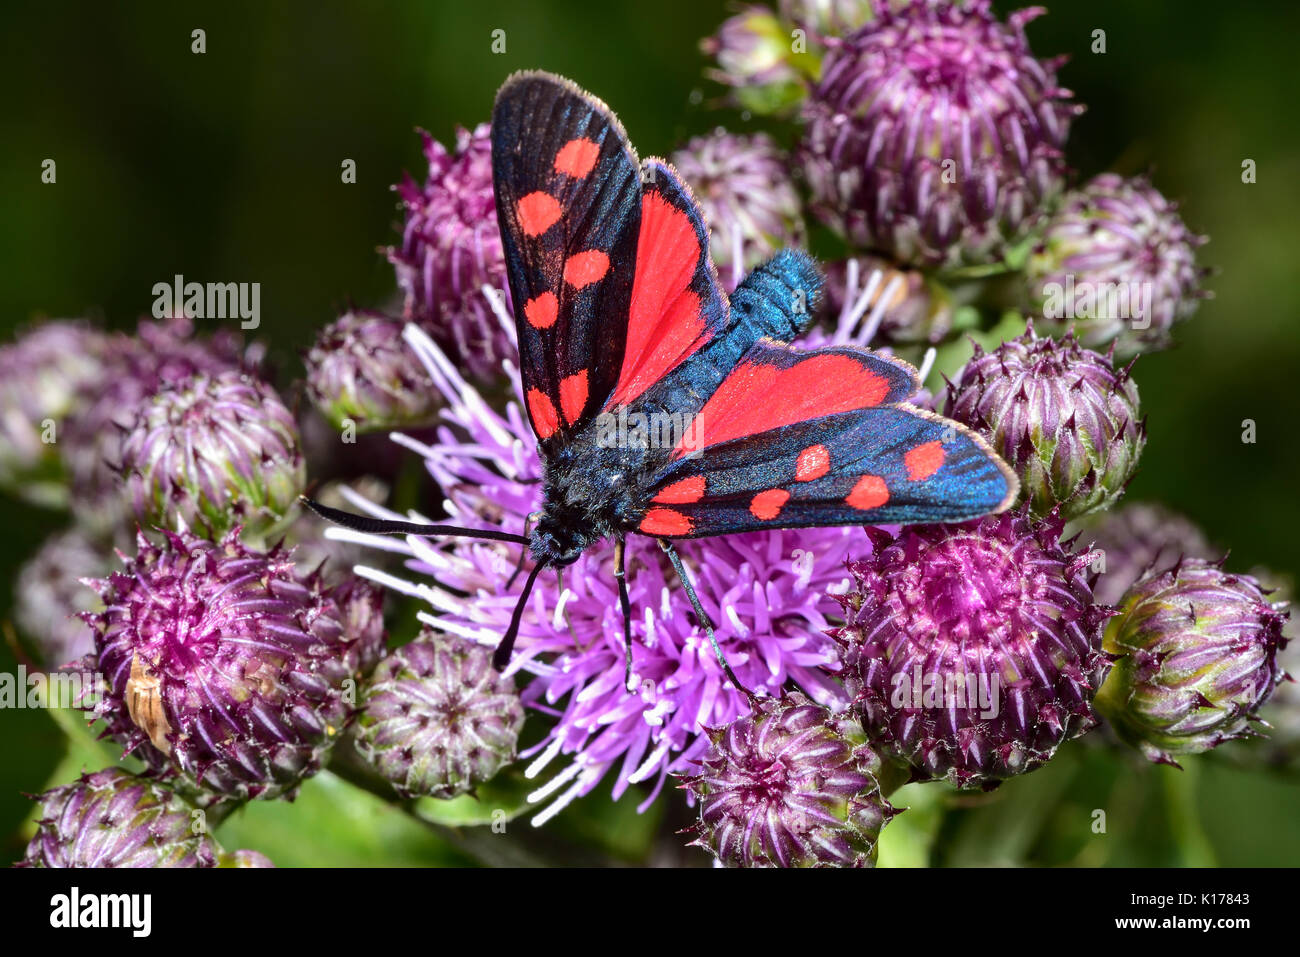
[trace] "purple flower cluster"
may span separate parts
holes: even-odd
[[[728,288],[785,246],[805,244],[811,217],[832,228],[827,294],[796,345],[884,345],[920,367],[913,405],[939,410],[928,389],[944,388],[946,414],[984,437],[1017,475],[1024,495],[1017,509],[960,524],[782,529],[679,542],[679,553],[739,687],[722,667],[667,557],[650,537],[631,535],[625,553],[631,612],[630,690],[613,542],[596,543],[560,574],[544,572],[520,609],[513,658],[496,672],[489,652],[511,627],[525,580],[519,545],[464,537],[385,536],[305,524],[294,503],[310,479],[337,478],[334,443],[353,453],[353,486],[330,485],[320,496],[382,518],[526,535],[541,503],[544,462],[526,412],[494,199],[489,128],[460,129],[451,150],[422,133],[428,175],[396,186],[405,210],[400,242],[387,251],[404,301],[401,318],[354,308],[324,327],[307,354],[304,388],[329,439],[305,434],[259,364],[260,352],[227,332],[201,338],[183,316],[113,336],[76,322],[48,323],[0,352],[0,488],[46,505],[71,505],[74,527],[48,542],[19,578],[18,621],[36,657],[51,666],[79,656],[106,676],[107,694],[87,707],[147,775],[107,768],[44,794],[29,865],[260,865],[256,852],[229,853],[182,826],[191,810],[288,797],[327,763],[411,805],[473,800],[503,768],[530,780],[532,824],[543,825],[603,784],[641,809],[681,789],[698,808],[693,841],[725,866],[874,866],[901,782],[991,790],[1039,767],[1103,720],[1111,740],[1166,763],[1245,735],[1283,676],[1285,607],[1255,577],[1228,572],[1192,523],[1152,506],[1118,507],[1147,441],[1132,369],[1114,358],[1161,347],[1202,296],[1197,237],[1149,182],[1105,174],[1071,193],[1064,149],[1078,106],[1057,77],[1063,61],[1035,56],[1024,31],[1037,8],[998,17],[987,0],[788,0],[739,10],[703,45],[735,104],[794,123],[785,136],[714,129],[671,154],[711,226],[711,252]],[[1061,323],[1054,295],[1130,283],[1155,289],[1146,327],[1109,313]],[[393,483],[398,468],[351,447],[356,432],[393,430],[394,447],[423,461],[424,477]],[[383,590],[409,600],[419,620],[387,650]],[[124,546],[121,570],[108,571],[108,541]]]
[[[611,546],[592,550],[563,571],[563,588],[542,582],[530,597],[510,671],[534,675],[522,693],[526,703],[554,719],[545,740],[535,750],[527,773],[537,777],[557,758],[568,757],[567,766],[537,789],[533,799],[550,803],[537,819],[540,824],[613,772],[615,797],[637,782],[653,781],[652,800],[672,772],[687,772],[709,746],[701,727],[724,724],[747,711],[747,699],[727,682],[665,558],[653,541],[633,538],[627,546],[628,582],[633,609],[633,694],[623,687],[624,645]],[[838,606],[830,595],[847,584],[844,561],[867,542],[861,530],[836,528],[747,534],[680,546],[705,610],[717,624],[717,639],[739,679],[749,687],[777,692],[791,680],[822,701],[835,701],[838,690],[822,669],[835,666],[835,650],[825,631]],[[410,326],[406,335],[443,395],[445,423],[432,443],[394,436],[424,457],[431,475],[448,497],[442,506],[456,523],[519,533],[540,503],[541,459],[518,399],[501,414],[493,410],[429,337]],[[412,537],[400,543],[338,530],[332,536],[402,551],[412,572],[431,581],[408,581],[364,567],[357,571],[427,603],[431,609],[420,616],[428,626],[487,645],[496,645],[509,623],[521,586],[507,584],[518,555],[509,546],[463,540],[435,541]],[[399,517],[357,499],[378,517]]]

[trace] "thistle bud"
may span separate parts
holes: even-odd
[[[397,428],[426,423],[436,415],[438,393],[425,369],[402,339],[403,323],[378,313],[353,310],[324,329],[307,355],[307,393],[318,409],[339,430],[351,425],[360,431]]]
[[[1112,504],[1121,494],[1134,472],[1146,439],[1146,428],[1138,416],[1138,391],[1128,369],[1116,372],[1107,358],[1081,347],[1071,336],[1061,340],[1037,337],[1032,330],[987,354],[978,349],[949,393],[946,415],[981,433],[1021,478],[1022,495],[1035,515],[1044,515],[1058,507],[1063,518],[1072,519]]]
[[[349,716],[345,664],[361,657],[344,625],[342,612],[327,590],[297,575],[287,553],[276,547],[265,553],[244,546],[235,529],[218,544],[186,532],[165,534],[159,546],[140,536],[137,556],[124,559],[125,569],[95,583],[106,610],[85,617],[94,630],[95,650],[107,687],[95,711],[112,737],[155,769],[181,772],[211,795],[263,798],[291,795],[300,781],[314,773]]]
[[[67,505],[66,477],[59,451],[65,417],[81,404],[82,390],[100,376],[108,338],[83,323],[71,321],[51,321],[34,328],[13,344],[0,348],[0,488],[32,503],[52,507]]]
[[[846,688],[852,693],[870,742],[884,755],[910,764],[917,778],[944,778],[957,787],[993,787],[1006,778],[1033,770],[1051,758],[1061,744],[1096,725],[1090,702],[1108,666],[1101,649],[1102,626],[1111,611],[1093,602],[1088,554],[1074,554],[1058,541],[1062,523],[1054,516],[1035,524],[1023,510],[961,524],[908,526],[892,542],[881,538],[869,558],[849,564],[855,584],[843,599],[848,623],[833,634],[843,649]]]
[[[176,388],[198,373],[213,375],[256,367],[261,361],[259,346],[245,348],[237,332],[225,328],[206,338],[195,337],[193,322],[185,317],[174,317],[163,322],[141,321],[134,336],[114,335],[106,353],[101,376],[84,388],[84,394],[67,420],[66,440],[59,443],[71,478],[71,508],[78,523],[98,534],[114,534],[127,520],[130,510],[120,472],[122,433],[131,427],[144,401],[164,388]]]
[[[1105,651],[1118,658],[1096,700],[1096,707],[1123,740],[1142,751],[1152,761],[1175,764],[1174,755],[1200,753],[1248,733],[1248,724],[1284,675],[1276,656],[1285,643],[1281,629],[1287,617],[1285,605],[1270,605],[1254,577],[1224,572],[1218,565],[1200,559],[1188,559],[1165,571],[1148,575],[1130,589],[1106,630]]]
[[[1132,586],[1149,572],[1166,570],[1185,558],[1213,559],[1224,554],[1214,549],[1200,528],[1185,517],[1159,505],[1150,503],[1135,503],[1102,512],[1082,530],[1081,539],[1092,542],[1092,549],[1100,554],[1096,569],[1101,573],[1095,589],[1096,600],[1109,605],[1117,605]]]
[[[76,528],[51,536],[20,570],[14,592],[15,620],[43,667],[58,667],[80,658],[92,651],[92,633],[79,615],[101,608],[100,601],[94,590],[81,582],[86,578],[101,578],[110,572],[112,564],[109,550],[94,542]]]
[[[131,868],[216,867],[223,850],[203,828],[195,826],[194,809],[156,779],[131,774],[120,768],[112,767],[82,776],[77,782],[47,791],[38,798],[41,804],[36,832],[19,867],[72,868]],[[240,850],[239,855],[256,854]]]
[[[440,635],[427,628],[417,639],[395,650],[380,663],[364,691],[354,734],[358,753],[404,797],[452,798],[468,792],[514,759],[525,714],[512,679],[504,677],[491,666],[491,650],[455,636]]]
[[[708,733],[711,745],[700,774],[687,779],[684,785],[699,798],[700,815],[693,844],[707,849],[722,865],[736,867],[869,867],[875,865],[879,833],[896,812],[882,794],[879,780],[881,761],[868,745],[856,720],[850,715],[835,715],[795,691],[778,698],[755,699],[752,712]]]
[[[1079,110],[1055,79],[1059,62],[1034,58],[1023,29],[1042,10],[1035,8],[1015,12],[1003,24],[991,11],[989,2],[938,3],[917,0],[897,6],[878,0],[875,19],[834,46],[823,61],[820,77],[805,106],[806,127],[800,152],[816,215],[859,248],[879,250],[906,264],[946,267],[993,262],[1040,221],[1046,205],[1063,188],[1066,169],[1062,150],[1071,120]]]
[[[305,486],[305,465],[293,416],[269,386],[234,371],[213,376],[200,375],[158,392],[141,406],[122,442],[121,463],[128,497],[138,521],[147,525],[201,529],[215,539],[235,526],[245,526],[252,534],[265,534],[282,524]]]
[[[1116,354],[1123,358],[1169,346],[1172,325],[1190,316],[1206,293],[1200,287],[1207,270],[1196,265],[1196,249],[1208,240],[1191,232],[1179,217],[1176,207],[1142,178],[1127,180],[1113,174],[1103,174],[1068,196],[1049,222],[1026,267],[1035,311],[1043,316],[1041,328],[1056,334],[1070,327],[1086,346],[1101,349],[1114,342]]]
[[[790,31],[768,7],[750,4],[724,21],[714,35],[699,42],[701,51],[716,61],[717,67],[706,71],[709,78],[730,88],[730,100],[742,109],[762,115],[791,113],[808,91],[802,76],[815,71],[815,59],[805,51],[797,51]]]

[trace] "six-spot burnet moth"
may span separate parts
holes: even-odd
[[[605,104],[564,78],[540,71],[511,75],[497,95],[491,127],[495,198],[518,334],[524,402],[545,463],[541,514],[528,535],[366,518],[307,502],[322,517],[361,532],[479,538],[524,544],[533,562],[494,662],[507,664],[529,592],[542,569],[563,569],[598,541],[612,538],[631,674],[631,613],[622,559],[625,535],[642,534],[657,538],[679,576],[727,677],[742,688],[727,664],[672,541],[770,528],[959,521],[1007,508],[1017,496],[1017,478],[980,438],[956,423],[905,404],[919,384],[912,366],[893,358],[846,346],[799,351],[786,345],[807,326],[823,280],[806,253],[786,249],[748,275],[728,299],[709,255],[709,231],[689,188],[663,159],[639,160],[617,118]],[[610,420],[689,423],[689,428],[663,430],[669,441],[608,441]]]

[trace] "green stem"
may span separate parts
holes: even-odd
[[[1169,825],[1181,858],[1179,864],[1186,867],[1216,867],[1216,858],[1212,845],[1202,827],[1196,805],[1197,782],[1199,777],[1199,766],[1193,761],[1188,761],[1183,770],[1161,767],[1158,772],[1163,788]]]

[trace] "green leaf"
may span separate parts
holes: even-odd
[[[941,786],[930,783],[913,783],[899,789],[889,798],[894,807],[906,810],[894,817],[882,831],[878,846],[878,867],[928,867],[932,847],[942,821],[946,790]]]
[[[480,826],[513,820],[528,810],[527,795],[537,787],[537,782],[525,778],[521,769],[512,767],[498,774],[491,780],[478,786],[475,795],[466,795],[448,800],[422,798],[414,803],[413,812],[426,821],[452,827]]]
[[[251,801],[235,812],[216,829],[216,837],[227,850],[250,849],[264,853],[279,867],[464,866],[476,861],[395,805],[352,785],[326,770],[305,782],[294,801]]]

